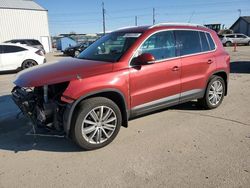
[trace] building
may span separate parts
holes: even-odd
[[[229,28],[235,32],[233,33],[240,33],[244,34],[248,36],[250,36],[250,16],[241,16],[243,17],[239,17],[236,21],[236,22]]]
[[[0,0],[0,42],[2,42],[13,39],[37,39],[42,43],[44,47],[46,52],[50,52],[52,48],[51,47],[51,41],[49,33],[48,16],[48,11],[39,5],[35,2],[31,0]]]

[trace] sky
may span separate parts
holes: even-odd
[[[167,22],[187,22],[200,24],[219,23],[223,24],[228,28],[234,23],[239,16],[250,16],[250,0],[185,0],[138,0],[84,0],[34,0],[48,11],[50,32],[53,36],[62,33],[76,32],[77,33],[95,33],[102,32],[102,2],[104,2],[105,8],[106,31],[111,31],[118,28],[135,25],[135,16],[137,16],[137,21],[138,25],[152,25],[153,21],[152,15],[153,13],[153,8],[155,8],[155,19],[156,23]]]

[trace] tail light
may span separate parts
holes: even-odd
[[[44,56],[44,53],[40,50],[39,50],[35,52],[37,55]]]

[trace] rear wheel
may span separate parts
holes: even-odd
[[[77,57],[80,53],[81,52],[77,50],[74,52],[74,56]]]
[[[250,40],[248,43],[249,47],[250,45]]]
[[[82,148],[86,150],[91,150],[100,148],[105,146],[112,142],[117,135],[120,129],[122,122],[122,118],[121,113],[119,108],[112,100],[102,97],[94,97],[96,98],[91,98],[84,101],[82,103],[78,110],[78,112],[75,118],[75,124],[72,131],[74,141]]]
[[[198,100],[198,101],[201,105],[207,109],[213,109],[218,107],[222,102],[224,97],[225,91],[225,83],[223,79],[221,77],[217,76],[212,76],[212,77],[209,82],[207,86],[205,96],[201,99]]]
[[[36,61],[32,60],[25,60],[22,64],[22,68],[21,66],[22,70],[38,65]]]

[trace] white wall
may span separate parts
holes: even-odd
[[[36,39],[40,41],[41,43],[47,40],[42,40],[42,37],[48,37],[49,39],[49,44],[44,44],[42,45],[47,46],[46,52],[52,51],[51,50],[51,44],[49,32],[48,19],[47,11],[28,10],[8,9],[1,9],[0,7],[0,42],[3,42],[7,40],[16,39]]]

